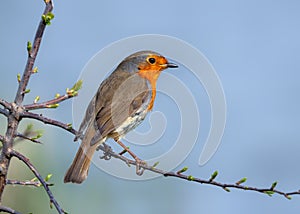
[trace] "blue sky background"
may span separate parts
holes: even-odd
[[[150,33],[170,35],[186,41],[198,49],[210,60],[218,74],[223,85],[227,103],[227,122],[222,144],[212,159],[203,168],[198,165],[198,158],[206,135],[200,135],[199,141],[189,156],[180,167],[189,166],[188,172],[197,177],[208,178],[213,171],[219,170],[218,180],[222,182],[233,183],[243,177],[248,177],[247,185],[261,187],[269,186],[273,181],[279,181],[278,188],[285,191],[298,190],[300,186],[299,153],[300,149],[299,114],[300,105],[299,98],[300,85],[299,80],[300,24],[299,1],[211,1],[158,1],[144,2],[135,0],[131,1],[100,1],[76,2],[67,0],[55,2],[55,18],[51,26],[47,28],[36,64],[40,70],[37,75],[33,75],[29,87],[31,91],[25,102],[31,102],[36,95],[40,95],[42,100],[53,98],[55,93],[62,93],[76,81],[83,67],[92,56],[102,48],[115,41],[125,37]],[[43,139],[44,145],[33,145],[27,142],[17,145],[18,150],[25,153],[44,175],[52,172],[55,185],[52,189],[62,207],[70,213],[196,213],[297,213],[300,207],[299,203],[300,197],[296,196],[290,201],[276,195],[272,197],[256,193],[233,190],[229,193],[215,187],[201,185],[172,178],[160,178],[139,182],[124,180],[111,176],[92,166],[87,181],[81,185],[63,184],[63,176],[73,158],[77,148],[73,142],[73,136],[57,128],[47,127],[40,123],[35,123],[36,129],[46,129]],[[1,86],[0,97],[12,101],[17,87],[16,74],[23,72],[26,59],[26,41],[32,40],[44,6],[43,1],[22,1],[2,1],[0,8],[0,46]],[[50,210],[47,196],[43,189],[23,187],[8,187],[5,193],[4,204],[15,208],[22,213],[57,213]],[[201,111],[201,129],[205,134],[209,127],[209,106],[204,90],[199,86],[191,86],[203,107]],[[41,111],[46,115],[67,122],[72,122],[72,101],[66,101],[56,110]],[[14,161],[9,177],[13,179],[30,179],[34,176],[18,161]],[[156,102],[155,110],[168,109],[168,102]],[[193,82],[190,76],[182,74],[182,81]],[[5,119],[1,118],[0,132],[4,132]],[[29,122],[24,120],[23,127]],[[136,153],[143,155],[135,148]]]

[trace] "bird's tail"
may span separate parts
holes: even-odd
[[[87,178],[88,172],[93,155],[97,148],[98,144],[96,144],[92,146],[90,144],[91,140],[95,134],[96,132],[92,124],[87,129],[81,144],[73,161],[71,165],[65,175],[64,179],[64,183],[70,182],[79,184],[81,183]]]

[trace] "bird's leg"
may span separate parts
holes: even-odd
[[[135,160],[136,162],[136,174],[140,176],[141,175],[142,175],[144,171],[144,167],[143,169],[142,165],[146,165],[146,162],[137,157],[137,155],[136,155],[126,146],[120,141],[117,139],[114,140],[125,150],[120,153],[121,155],[125,153],[124,151],[128,152]]]

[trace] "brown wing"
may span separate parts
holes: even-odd
[[[150,94],[147,82],[136,73],[131,73],[121,70],[116,70],[102,83],[98,90],[96,98],[96,122],[99,132],[99,136],[106,137],[116,137],[112,136],[117,128],[123,124],[128,117],[134,115],[141,107],[145,107],[145,110],[148,106],[148,102]]]

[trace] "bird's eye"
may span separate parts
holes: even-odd
[[[151,58],[153,57],[149,58],[148,60],[150,64],[154,64],[156,62],[155,58]]]

